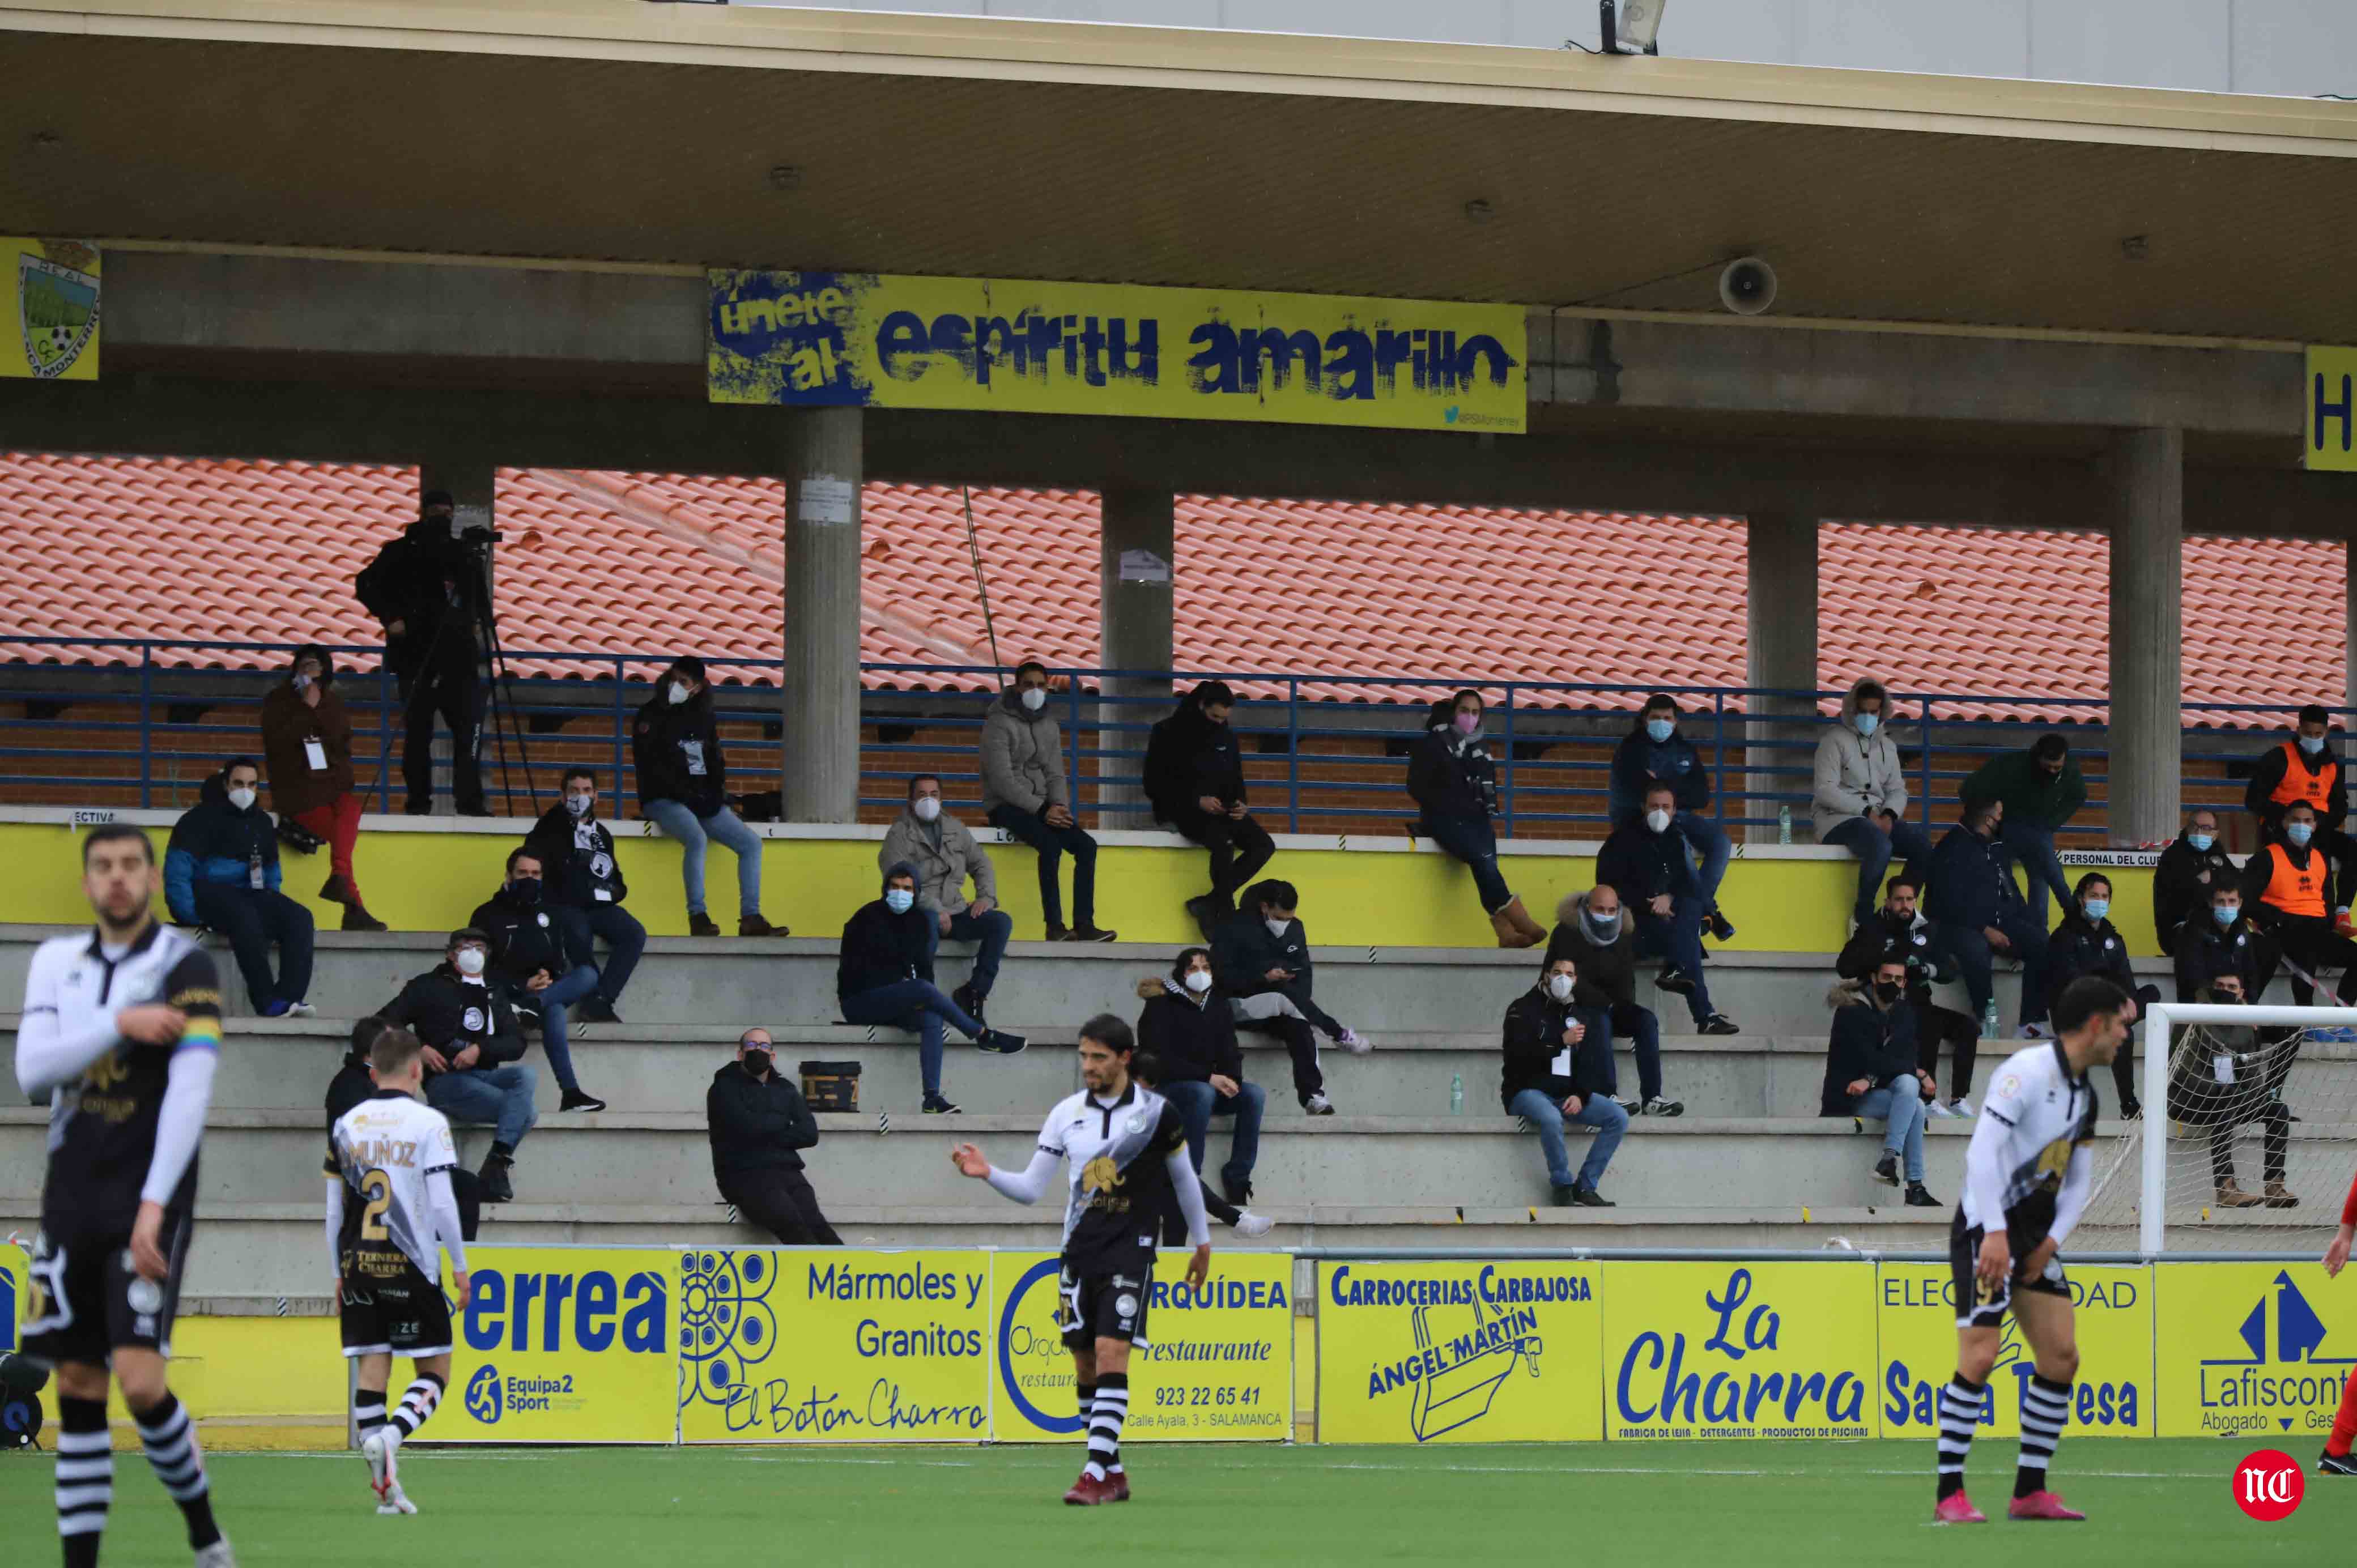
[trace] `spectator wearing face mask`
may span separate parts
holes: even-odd
[[[629,890],[616,855],[613,835],[599,816],[597,779],[594,770],[576,765],[564,770],[559,802],[537,822],[524,842],[544,870],[544,899],[569,968],[594,967],[598,976],[595,986],[567,1015],[574,1024],[620,1023],[616,1008],[647,943],[645,929],[624,907]],[[597,963],[593,942],[603,940],[608,947],[605,963]]]
[[[169,838],[163,868],[167,908],[176,923],[208,928],[228,937],[254,1009],[263,1016],[311,1015],[315,1010],[307,1000],[313,965],[314,927],[308,909],[281,893],[279,846],[271,820],[256,804],[259,771],[253,758],[239,756],[202,783],[199,804],[177,821]],[[273,975],[270,949],[278,949],[280,971]]]
[[[1094,898],[1096,841],[1080,826],[1072,811],[1060,727],[1048,710],[1049,671],[1036,660],[1017,666],[1013,687],[991,705],[984,724],[981,746],[983,801],[986,821],[1034,849],[1047,940],[1110,943],[1118,933],[1096,926]],[[1065,926],[1058,870],[1064,854],[1072,859],[1072,926]]]
[[[1976,1115],[1969,1097],[1976,1061],[1979,1026],[1974,1017],[1933,1004],[1932,987],[1942,977],[1931,926],[1918,911],[1919,887],[1905,873],[1889,879],[1884,905],[1873,918],[1862,923],[1836,959],[1836,974],[1843,979],[1867,984],[1884,961],[1896,958],[1907,967],[1906,1005],[1912,1011],[1919,1050],[1918,1064],[1925,1078],[1935,1078],[1940,1046],[1947,1043],[1951,1052],[1951,1098],[1943,1102],[1934,1092],[1926,1101],[1927,1114],[1935,1119]]]
[[[2261,843],[2281,839],[2290,806],[2307,804],[2314,819],[2310,842],[2340,868],[2338,886],[2327,897],[2342,935],[2350,934],[2349,909],[2352,884],[2357,882],[2357,843],[2344,830],[2348,811],[2343,764],[2330,742],[2330,714],[2321,705],[2310,704],[2299,710],[2295,734],[2265,754],[2255,765],[2246,789],[2245,805],[2257,820]]]
[[[1635,980],[1637,961],[1632,932],[1615,887],[1602,883],[1588,891],[1566,897],[1557,907],[1557,923],[1550,936],[1545,961],[1569,960],[1575,963],[1581,1005],[1604,1012],[1612,1039],[1629,1039],[1639,1074],[1640,1095],[1634,1099],[1620,1097],[1616,1061],[1606,1056],[1607,1090],[1626,1113],[1672,1117],[1683,1114],[1684,1104],[1665,1097],[1656,1015],[1636,1001]]]
[[[734,1058],[716,1070],[706,1095],[707,1129],[716,1185],[721,1196],[748,1222],[772,1234],[780,1244],[841,1246],[843,1240],[823,1215],[805,1173],[803,1152],[819,1143],[820,1131],[798,1084],[776,1069],[773,1041],[768,1030],[756,1026],[741,1035]]]
[[[308,645],[297,650],[287,680],[272,688],[262,703],[260,727],[273,803],[279,814],[328,845],[331,873],[318,893],[321,899],[344,906],[341,929],[380,932],[387,928],[366,910],[354,873],[353,854],[362,811],[351,763],[351,725],[345,703],[333,687],[335,673],[332,659],[322,647]]]
[[[1275,1219],[1226,1202],[1208,1183],[1200,1183],[1204,1208],[1211,1219],[1228,1225],[1244,1238],[1258,1238],[1274,1229]],[[1159,1090],[1165,1072],[1157,1056],[1141,1048],[1132,1054],[1129,1069],[1131,1081],[1143,1089]],[[1164,1219],[1163,1245],[1176,1247],[1182,1244],[1187,1230],[1186,1220],[1174,1198]]]
[[[1201,682],[1183,698],[1177,712],[1152,726],[1143,769],[1143,784],[1157,819],[1208,851],[1213,887],[1209,893],[1189,900],[1185,906],[1208,941],[1219,923],[1235,911],[1235,894],[1254,878],[1275,853],[1274,841],[1250,815],[1240,753],[1230,725],[1235,698],[1224,682]]]
[[[2020,1025],[2026,1037],[2046,1037],[2048,994],[2044,980],[2047,947],[2046,932],[2030,918],[1996,841],[2005,808],[2001,800],[1964,806],[1961,822],[1943,837],[1932,856],[1927,912],[1932,922],[1934,949],[1957,965],[1967,990],[1975,1017],[1992,1018],[1995,963],[1998,958],[2013,958],[2022,963]]]
[[[1466,689],[1448,700],[1434,703],[1427,730],[1410,754],[1407,786],[1419,809],[1418,833],[1469,866],[1480,901],[1501,948],[1518,949],[1538,944],[1545,934],[1508,886],[1501,872],[1492,819],[1500,813],[1494,764],[1481,726],[1484,706],[1480,694]]]
[[[1904,821],[1909,799],[1899,750],[1889,728],[1889,701],[1886,687],[1878,680],[1860,679],[1846,693],[1836,723],[1821,736],[1813,757],[1813,820],[1817,842],[1846,848],[1860,861],[1853,918],[1861,928],[1872,918],[1893,855],[1903,857],[1907,876],[1920,889],[1932,847],[1925,828]]]
[[[1355,1055],[1372,1050],[1372,1042],[1329,1015],[1315,1000],[1313,963],[1305,926],[1297,916],[1298,892],[1289,882],[1267,878],[1244,890],[1242,908],[1217,929],[1211,947],[1213,967],[1222,993],[1233,1001],[1238,1024],[1254,1027],[1278,1017],[1299,1018]]]
[[[769,923],[761,915],[761,839],[724,802],[725,763],[704,661],[691,655],[675,659],[658,684],[656,693],[638,712],[633,728],[633,752],[641,812],[666,835],[683,845],[683,875],[691,936],[717,937],[721,930],[706,911],[705,873],[708,841],[716,840],[733,851],[738,866],[739,937],[785,937],[787,929]]]
[[[1540,1141],[1556,1205],[1614,1208],[1597,1189],[1627,1131],[1628,1113],[1611,1096],[1609,1028],[1598,1010],[1582,1004],[1577,996],[1578,965],[1569,958],[1555,957],[1544,963],[1535,985],[1509,1006],[1503,1019],[1501,1098],[1506,1112],[1526,1122]],[[1586,1157],[1577,1173],[1570,1165],[1564,1133],[1566,1122],[1596,1129]]]
[[[936,950],[942,940],[976,942],[978,950],[969,981],[952,993],[960,1010],[982,1020],[1013,929],[1011,918],[996,907],[995,870],[987,854],[958,819],[945,813],[940,779],[934,775],[917,775],[909,780],[907,808],[888,830],[878,858],[879,870],[907,864],[918,872],[918,908],[932,923],[931,940]],[[971,877],[974,895],[969,901],[964,889]]]
[[[2270,939],[2272,950],[2311,977],[2319,978],[2326,968],[2345,971],[2357,963],[2357,946],[2336,929],[2329,897],[2331,876],[2329,858],[2315,843],[2315,812],[2304,800],[2286,808],[2280,840],[2261,844],[2244,866],[2241,886],[2245,915]],[[2294,972],[2290,983],[2296,1005],[2311,1006],[2316,986]]]
[[[838,958],[837,994],[844,1019],[853,1024],[889,1026],[920,1034],[924,1113],[954,1114],[961,1109],[943,1096],[942,1082],[945,1027],[954,1027],[985,1051],[1010,1055],[1025,1048],[1025,1036],[990,1028],[963,1010],[932,983],[938,922],[918,908],[918,873],[912,865],[899,863],[885,870],[880,897],[856,910],[844,927]]]
[[[1709,778],[1694,746],[1678,728],[1679,708],[1667,693],[1650,695],[1633,729],[1618,744],[1610,766],[1608,811],[1616,828],[1642,819],[1646,791],[1653,783],[1668,783],[1674,790],[1673,825],[1700,861],[1696,878],[1706,909],[1706,925],[1719,940],[1731,940],[1736,930],[1718,908],[1717,897],[1732,851],[1725,829],[1705,813],[1711,800]]]
[[[600,975],[593,964],[568,962],[561,937],[544,903],[544,865],[527,843],[509,853],[505,881],[493,897],[477,908],[468,924],[490,938],[490,962],[486,973],[492,984],[502,990],[520,1015],[541,1025],[544,1050],[561,1090],[561,1112],[599,1112],[607,1103],[581,1089],[569,1051],[568,1010],[593,993]]]
[[[1867,980],[1839,982],[1828,996],[1835,1010],[1820,1114],[1886,1119],[1885,1144],[1872,1172],[1878,1181],[1899,1187],[1903,1160],[1906,1207],[1942,1207],[1924,1187],[1923,1133],[1926,1104],[1936,1093],[1931,1075],[1920,1067],[1912,1009],[1906,1004],[1907,964],[1896,956],[1878,964]]]
[[[2172,954],[2177,998],[2181,1003],[2204,1003],[2230,991],[2235,1000],[2249,1001],[2260,996],[2264,978],[2275,965],[2264,940],[2244,918],[2240,883],[2222,879],[2211,887],[2207,900],[2183,925]],[[2132,1080],[2122,1087],[2120,1116],[2133,1120],[2142,1110]]]
[[[2072,901],[2071,888],[2054,845],[2054,836],[2083,805],[2086,796],[2084,779],[2063,735],[2049,732],[2026,749],[2001,753],[1965,779],[1959,790],[1966,809],[1993,802],[2002,803],[1997,845],[2004,859],[2023,863],[2029,884],[2028,909],[2034,923],[2043,929],[2047,917],[2049,888],[2066,908]]]
[[[2088,975],[2102,976],[2147,1007],[2161,1000],[2158,987],[2136,985],[2124,940],[2107,918],[2113,888],[2107,876],[2093,871],[2080,877],[2071,905],[2050,936],[2046,976],[2050,1013],[2072,980]],[[2114,1080],[2123,1104],[2135,1101],[2134,1051],[2125,1045],[2113,1059]]]
[[[2222,1208],[2297,1208],[2299,1199],[2285,1185],[2291,1113],[2281,1091],[2298,1055],[2298,1033],[2257,1029],[2244,1026],[2203,1025],[2187,1028],[2171,1058],[2168,1087],[2168,1118],[2182,1128],[2209,1127],[2215,1203]],[[2238,1128],[2255,1122],[2262,1128],[2263,1193],[2256,1196],[2238,1187],[2234,1162],[2234,1139]],[[2201,1000],[2217,1005],[2241,1005],[2250,999],[2238,975],[2229,970],[2215,976]]]
[[[2218,844],[2218,816],[2208,808],[2199,808],[2189,813],[2183,832],[2164,850],[2156,867],[2151,894],[2160,950],[2173,954],[2189,919],[2201,920],[2215,886],[2238,883],[2238,875],[2226,851]]]
[[[487,980],[490,938],[479,929],[465,928],[451,931],[443,964],[410,981],[392,1004],[377,1011],[387,1023],[407,1028],[425,1043],[425,1099],[452,1122],[493,1125],[494,1140],[479,1174],[482,1203],[508,1202],[514,1198],[511,1174],[521,1144],[536,1122],[536,1070],[521,1061],[526,1049],[513,1009],[503,992]]]
[[[1674,829],[1674,795],[1672,785],[1657,782],[1648,787],[1641,821],[1615,830],[1600,849],[1597,862],[1597,879],[1616,888],[1633,925],[1634,950],[1639,958],[1664,960],[1656,987],[1684,994],[1698,1034],[1722,1036],[1740,1033],[1736,1023],[1713,1007],[1704,972],[1701,934],[1705,905],[1684,843]]]
[[[1180,950],[1168,975],[1143,979],[1135,988],[1144,1006],[1136,1025],[1139,1049],[1152,1052],[1160,1068],[1160,1092],[1178,1108],[1185,1123],[1190,1157],[1200,1173],[1211,1120],[1216,1115],[1231,1119],[1233,1134],[1230,1155],[1221,1169],[1221,1190],[1228,1205],[1248,1207],[1265,1101],[1265,1090],[1247,1080],[1228,998],[1216,989],[1211,952],[1198,946]]]

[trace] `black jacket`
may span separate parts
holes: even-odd
[[[1868,1080],[1870,1089],[1879,1089],[1919,1070],[1915,1009],[1903,1004],[1881,1010],[1869,1000],[1861,999],[1837,1008],[1834,1016],[1821,1107],[1822,1116],[1854,1115],[1857,1100],[1847,1090],[1848,1084],[1862,1078]]]
[[[1247,800],[1240,753],[1231,726],[1212,724],[1192,703],[1152,726],[1143,769],[1143,784],[1157,820],[1170,822],[1197,811],[1196,800],[1208,795],[1230,806]]]
[[[368,1056],[347,1051],[338,1073],[331,1081],[324,1099],[328,1129],[331,1138],[335,1123],[348,1112],[376,1092]]]
[[[553,981],[564,977],[569,967],[545,909],[539,904],[524,905],[508,889],[504,888],[475,909],[468,924],[486,933],[492,946],[485,977],[521,993],[534,973],[545,969]]]
[[[526,1049],[513,1008],[500,986],[468,983],[446,961],[442,965],[410,981],[393,1002],[376,1011],[387,1021],[407,1027],[425,1043],[449,1058],[471,1045],[481,1048],[474,1069],[488,1069],[521,1059]]]
[[[820,1131],[799,1087],[774,1061],[766,1080],[757,1079],[738,1062],[731,1060],[717,1070],[706,1093],[707,1126],[716,1180],[725,1187],[731,1176],[766,1170],[801,1171],[805,1165],[800,1153],[819,1142]]]
[[[1699,898],[1701,887],[1686,852],[1685,841],[1674,827],[1660,834],[1652,833],[1641,822],[1616,829],[1605,841],[1596,862],[1597,882],[1612,886],[1632,917],[1648,912],[1651,899],[1663,894]]]
[[[1283,937],[1271,935],[1256,907],[1232,915],[1213,931],[1211,948],[1217,987],[1228,996],[1243,997],[1282,989],[1281,984],[1265,979],[1268,970],[1280,967],[1295,972],[1294,980],[1282,984],[1309,986],[1312,980],[1312,961],[1303,923],[1297,918],[1289,923]]]
[[[2092,974],[2109,979],[2133,996],[2137,989],[2124,940],[2109,920],[2091,922],[2083,910],[2072,909],[2061,919],[2050,937],[2047,960],[2048,1002],[2050,1009],[2058,1002],[2063,989],[2072,981]]]
[[[1407,788],[1426,822],[1483,822],[1499,813],[1496,771],[1487,738],[1478,731],[1471,736],[1458,736],[1451,721],[1432,725],[1410,751]]]
[[[1548,969],[1558,960],[1570,959],[1577,965],[1575,1001],[1591,1007],[1637,1006],[1633,923],[1624,910],[1611,941],[1600,943],[1585,918],[1585,894],[1571,902],[1570,918],[1560,919],[1552,931],[1544,961]]]
[[[2324,750],[2313,758],[2299,750],[2295,740],[2289,743],[2293,757],[2287,754],[2286,744],[2279,742],[2256,760],[2246,788],[2244,808],[2257,816],[2270,837],[2279,829],[2286,807],[2270,799],[2294,766],[2309,779],[2322,780],[2327,804],[2317,812],[2319,830],[2340,827],[2348,814],[2344,768],[2329,736]]]
[[[2000,916],[2023,912],[2025,907],[1994,841],[1983,839],[1960,824],[1950,831],[1934,849],[1929,873],[1930,883],[1924,911],[1935,923],[1976,930],[1996,924]]]
[[[725,768],[711,688],[705,687],[682,704],[670,703],[667,691],[660,691],[639,709],[633,726],[633,755],[638,794],[641,804],[668,800],[679,801],[702,819],[724,809]]]
[[[916,904],[905,914],[894,914],[880,897],[858,908],[844,927],[838,959],[837,991],[838,1000],[912,978],[933,980],[931,932],[936,929],[934,918]],[[896,871],[909,872],[907,866],[895,866]]]
[[[2257,1002],[2261,972],[2274,964],[2267,939],[2253,929],[2247,918],[2239,918],[2230,927],[2220,927],[2204,910],[2198,921],[2189,919],[2180,933],[2173,956],[2178,1002],[2190,1003],[2203,1000],[2201,993],[2222,973],[2239,975],[2246,1001]]]
[[[383,546],[355,580],[355,595],[363,607],[388,629],[388,659],[397,672],[406,675],[423,667],[431,654],[438,666],[468,663],[475,655],[473,619],[481,601],[482,572],[468,550],[450,536],[448,521],[422,518]],[[389,632],[390,624],[404,621],[404,632],[397,638]],[[442,621],[454,615],[457,620],[445,631]]]
[[[1540,984],[1515,1000],[1504,1013],[1501,1101],[1511,1112],[1513,1097],[1525,1089],[1539,1089],[1558,1103],[1574,1093],[1585,1098],[1608,1091],[1612,1081],[1606,1020],[1598,1010],[1582,1004],[1576,996],[1570,1004],[1556,1003]],[[1568,1075],[1555,1071],[1555,1062],[1565,1050],[1562,1035],[1572,1021],[1585,1025],[1587,1032],[1573,1052]]]
[[[1154,1053],[1160,1064],[1160,1082],[1200,1081],[1217,1074],[1244,1082],[1243,1064],[1232,1015],[1227,997],[1217,985],[1199,1004],[1191,995],[1173,991],[1168,983],[1156,981],[1140,983],[1139,991],[1146,998],[1135,1027],[1139,1049]],[[1149,995],[1148,985],[1157,988]]]
[[[604,822],[596,817],[575,820],[561,801],[540,818],[526,836],[525,845],[542,863],[544,875],[544,902],[554,906],[587,908],[601,902],[620,905],[627,897],[627,886],[616,855],[613,837]],[[596,897],[600,887],[611,895],[607,900]]]
[[[2162,950],[2174,950],[2179,927],[2196,915],[2207,921],[2206,907],[2212,891],[2218,886],[2234,884],[2237,874],[2226,851],[2214,842],[2209,851],[2196,851],[2182,833],[2160,854],[2151,888],[2157,931]]]
[[[1906,963],[1908,974],[1908,1002],[1929,1004],[1937,964],[1929,928],[1909,921],[1901,925],[1880,910],[1860,926],[1836,957],[1836,975],[1846,980],[1869,981],[1880,964],[1896,959]]]

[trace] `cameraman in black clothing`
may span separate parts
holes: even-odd
[[[734,1060],[716,1071],[706,1096],[707,1126],[716,1185],[722,1197],[748,1221],[772,1233],[781,1244],[841,1246],[843,1240],[823,1214],[806,1176],[801,1151],[815,1146],[821,1133],[798,1085],[775,1069],[774,1044],[768,1030],[757,1026],[743,1033]]]
[[[438,713],[452,735],[453,794],[459,814],[488,815],[477,754],[478,705],[476,621],[489,614],[485,571],[491,537],[487,529],[469,529],[462,538],[452,536],[453,501],[446,490],[425,493],[420,519],[382,548],[355,581],[355,596],[386,629],[386,660],[396,675],[404,716],[403,770],[408,815],[430,814],[432,808],[431,744],[434,716]]]

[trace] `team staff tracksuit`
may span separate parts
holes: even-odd
[[[2273,950],[2318,979],[2327,968],[2344,971],[2357,965],[2357,945],[2335,932],[2328,897],[2330,875],[2329,858],[2317,843],[2297,848],[2280,841],[2263,844],[2248,858],[2243,872],[2243,906],[2245,917],[2271,940]],[[2294,974],[2290,982],[2296,1005],[2312,1005],[2316,987]],[[2271,981],[2276,964],[2268,963],[2265,977]]]
[[[2255,765],[2245,792],[2245,807],[2257,818],[2262,843],[2281,839],[2284,813],[2294,804],[2308,803],[2315,812],[2316,825],[2312,842],[2340,868],[2336,885],[2326,891],[2333,911],[2349,907],[2357,886],[2357,843],[2343,829],[2348,812],[2344,766],[2329,741],[2313,757],[2303,751],[2295,738],[2287,739],[2263,756]]]

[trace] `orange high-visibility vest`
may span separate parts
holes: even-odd
[[[2273,870],[2261,901],[2288,915],[2320,918],[2326,915],[2324,885],[2330,865],[2325,855],[2312,845],[2309,852],[2309,866],[2304,870],[2293,865],[2287,847],[2270,843],[2262,852],[2273,856]]]
[[[2321,819],[2326,815],[2330,786],[2338,768],[2329,755],[2324,759],[2329,765],[2313,773],[2309,770],[2304,754],[2298,750],[2296,741],[2285,741],[2282,747],[2287,758],[2282,778],[2270,797],[2272,803],[2282,809],[2302,801],[2311,806]]]

